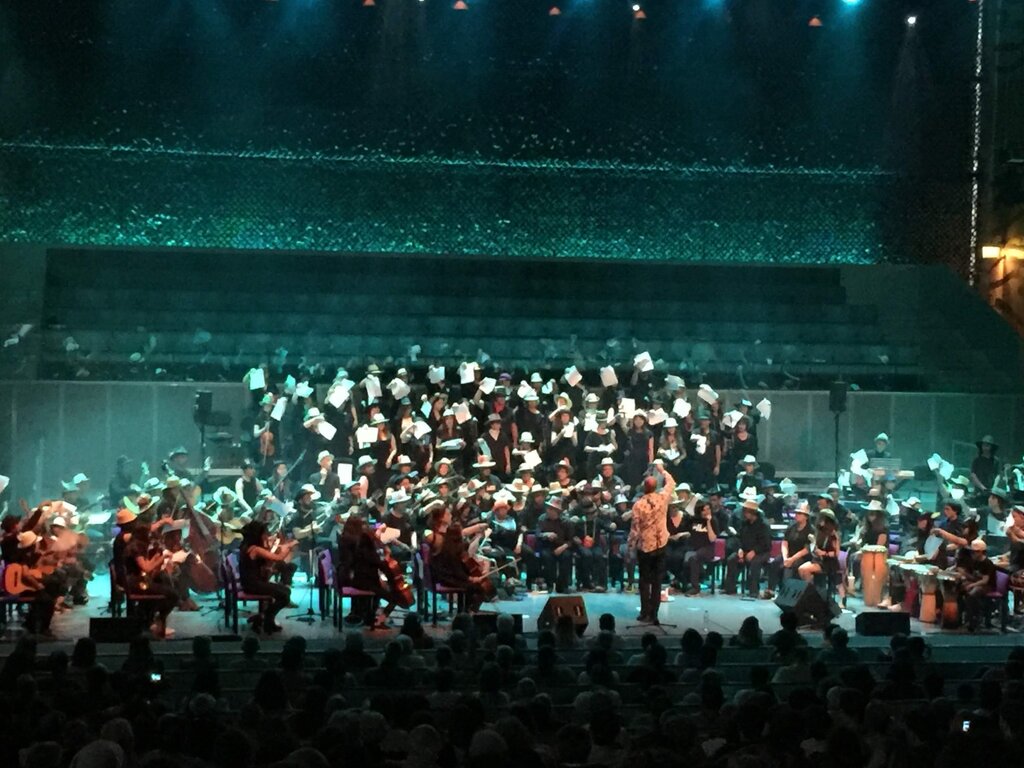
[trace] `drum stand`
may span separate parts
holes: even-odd
[[[302,623],[313,624],[317,622],[316,613],[313,606],[313,594],[317,587],[319,579],[319,572],[315,569],[317,556],[315,547],[310,549],[308,557],[309,572],[310,576],[308,582],[309,596],[308,607],[305,613],[294,614],[290,616],[286,616],[285,619],[291,619]]]

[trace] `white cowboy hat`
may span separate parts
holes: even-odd
[[[326,458],[334,459],[333,454],[327,450],[323,450],[318,453],[317,459],[318,464]]]
[[[758,464],[757,460],[755,456],[751,454],[746,454],[743,458],[740,463],[745,465],[748,464],[752,464],[756,466]]]
[[[600,465],[603,466],[614,466],[615,464],[614,460],[610,457],[606,457],[601,460]]]
[[[307,483],[307,484],[302,485],[296,495],[296,499],[307,494],[312,494],[312,501],[316,501],[320,499],[321,495],[312,484]]]
[[[89,478],[85,474],[80,472],[74,475],[72,479],[72,483],[76,485],[76,486],[89,481]]]
[[[408,465],[412,465],[413,463],[411,459],[408,455],[402,454],[398,455],[394,462],[394,466]]]
[[[318,408],[313,407],[309,409],[303,422],[303,426],[307,428],[314,426],[326,420]]]
[[[361,469],[365,466],[370,465],[376,465],[376,460],[369,456],[365,455],[359,457],[357,461],[357,470]]]
[[[472,467],[477,469],[484,468],[491,468],[496,466],[496,463],[485,456],[480,456],[477,462],[472,465]]]

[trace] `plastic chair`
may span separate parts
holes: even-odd
[[[990,615],[992,611],[998,609],[1000,613],[1000,628],[1003,633],[1007,632],[1008,618],[1008,597],[1010,585],[1010,574],[1002,570],[996,570],[996,588],[985,595],[985,615],[986,625],[990,627]]]
[[[256,601],[260,606],[273,600],[269,595],[259,595],[246,592],[241,588],[237,553],[232,552],[223,559],[221,567],[222,580],[224,585],[225,603],[225,617],[226,623],[230,623],[233,632],[237,633],[239,625],[238,605],[239,601]]]
[[[444,595],[449,602],[449,617],[453,612],[457,600],[461,609],[464,603],[465,590],[458,588],[449,587],[434,581],[430,566],[430,553],[429,544],[424,543],[415,555],[416,565],[423,591],[431,595],[431,617],[433,626],[437,626],[438,621],[437,606],[437,598],[439,594]],[[421,603],[426,607],[426,600]]]
[[[706,564],[706,572],[708,576],[710,585],[710,595],[716,595],[716,576],[719,570],[724,569],[725,563],[726,542],[725,538],[720,536],[713,541],[714,555],[713,559]]]

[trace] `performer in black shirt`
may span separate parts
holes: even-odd
[[[573,533],[572,526],[562,518],[562,502],[560,494],[548,498],[545,504],[546,513],[538,525],[538,547],[540,551],[541,568],[545,580],[549,586],[554,585],[557,592],[568,593],[572,567],[572,547]]]
[[[253,594],[271,596],[272,602],[261,601],[260,613],[249,618],[249,622],[255,631],[263,630],[268,633],[279,632],[282,628],[274,621],[278,612],[289,604],[291,592],[289,587],[269,580],[270,573],[275,563],[287,560],[289,551],[296,543],[293,539],[276,548],[271,547],[266,525],[258,520],[247,524],[242,530],[242,539],[239,555],[239,574],[241,586],[244,591]]]

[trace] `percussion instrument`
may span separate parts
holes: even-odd
[[[927,536],[923,549],[923,554],[931,560],[936,553],[944,545],[944,539],[936,535]]]
[[[877,607],[881,601],[882,588],[888,573],[886,566],[888,550],[886,546],[868,545],[861,548],[862,555],[861,560],[861,571],[863,587],[863,601],[865,607]]]
[[[901,604],[905,596],[906,580],[903,575],[899,570],[904,561],[899,558],[888,558],[886,561],[886,567],[888,575],[889,589],[890,607]]]
[[[900,562],[899,569],[904,581],[904,594],[902,604],[902,610],[912,616],[917,616],[915,610],[920,591],[918,579],[918,564],[910,562]]]
[[[914,565],[921,591],[920,600],[919,620],[923,623],[935,624],[937,620],[936,596],[938,589],[937,568],[921,565]]]
[[[949,571],[939,571],[936,575],[942,592],[943,602],[941,613],[941,628],[946,629],[954,629],[960,627],[959,592],[959,586],[961,578],[957,573]]]

